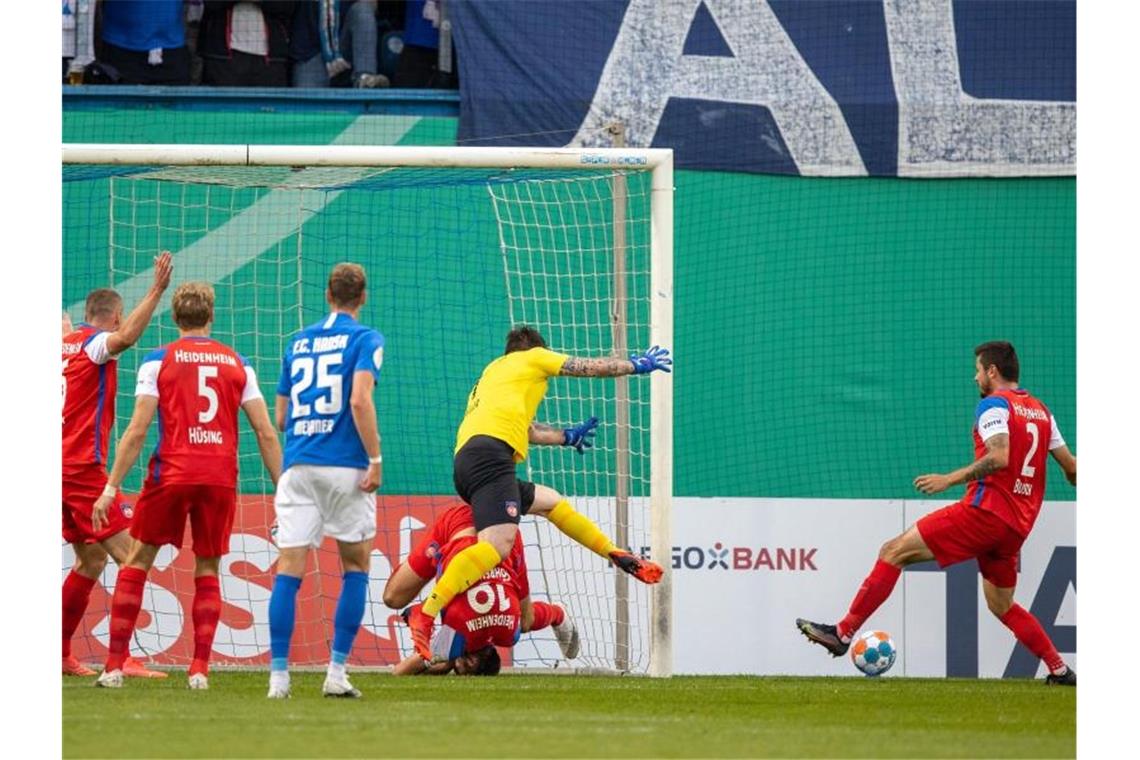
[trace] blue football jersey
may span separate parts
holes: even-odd
[[[283,468],[287,469],[294,464],[307,464],[364,468],[368,467],[368,457],[357,431],[350,407],[354,372],[367,371],[377,378],[383,361],[384,339],[380,333],[359,323],[347,314],[334,312],[322,321],[309,326],[295,335],[286,348],[276,394],[288,398]]]

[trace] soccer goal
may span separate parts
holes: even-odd
[[[81,320],[83,297],[91,287],[114,286],[130,308],[149,286],[153,255],[165,248],[175,253],[175,282],[206,279],[217,289],[214,335],[250,358],[268,400],[274,396],[285,342],[293,332],[325,315],[324,288],[331,265],[345,260],[364,264],[370,282],[361,320],[386,334],[386,357],[375,395],[385,458],[367,613],[350,664],[385,667],[412,650],[398,613],[382,605],[383,584],[436,513],[458,502],[451,485],[451,452],[468,393],[484,364],[502,353],[505,334],[514,322],[534,324],[555,350],[581,356],[619,354],[672,343],[673,151],[654,149],[585,150],[445,147],[64,145],[64,305]],[[564,427],[596,414],[601,421],[594,449],[582,455],[563,447],[532,447],[524,477],[557,489],[622,545],[671,565],[672,376],[654,372],[650,377],[553,379],[537,420]],[[511,657],[514,668],[577,668],[668,676],[671,672],[671,574],[655,587],[645,587],[572,542],[539,517],[522,520],[533,598],[562,604],[579,626],[583,647],[578,659],[564,662],[549,630],[523,636]],[[240,505],[229,555],[222,561],[224,608],[212,655],[219,664],[258,666],[268,662],[268,600],[276,551],[272,543],[272,486],[263,475],[252,435],[245,430],[240,451]],[[191,650],[192,562],[188,544],[182,552],[164,548],[149,579],[133,651],[161,663],[187,664]],[[326,662],[340,575],[334,549],[326,542],[301,586],[293,654],[300,665]],[[121,431],[133,408],[134,373],[145,351],[177,336],[168,312],[161,312],[137,347],[121,357],[116,417]],[[104,653],[115,569],[110,563],[72,649],[81,659],[98,661]],[[148,448],[125,488],[132,495],[140,488]],[[73,559],[64,545],[64,573]]]

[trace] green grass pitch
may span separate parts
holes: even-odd
[[[320,696],[321,673],[295,673],[290,701],[266,700],[267,676],[264,672],[214,672],[209,692],[189,692],[181,672],[164,681],[129,680],[119,692],[92,688],[93,679],[63,679],[63,757],[666,757],[847,756],[876,757],[1075,757],[1076,745],[1076,690],[1045,687],[1040,681],[1012,680],[677,677],[670,679],[506,674],[496,678],[397,678],[381,673],[357,673],[351,678],[364,693],[363,700],[331,700]]]

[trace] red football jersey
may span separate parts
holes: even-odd
[[[976,413],[976,423],[973,431],[975,458],[981,458],[986,452],[985,440],[999,433],[1007,433],[1009,437],[1009,461],[1005,468],[969,485],[965,497],[966,503],[991,511],[1022,536],[1028,535],[1041,508],[1046,488],[1047,452],[1065,444],[1050,413],[1043,403],[1022,389],[996,391],[980,401]]]
[[[470,588],[456,596],[441,613],[441,622],[463,637],[465,651],[475,651],[489,644],[506,647],[513,646],[518,637],[521,624],[520,600],[530,595],[522,537],[518,533],[509,555]],[[431,531],[421,540],[408,558],[409,566],[422,578],[437,576],[459,552],[477,542],[474,534],[453,538],[456,533],[474,526],[471,508],[465,504],[459,504],[440,514],[433,523]]]
[[[185,337],[154,351],[145,358],[139,370],[136,396],[148,395],[158,397],[159,442],[148,468],[148,480],[154,483],[212,485],[234,488],[237,482],[238,410],[245,401],[261,397],[253,371],[246,360],[226,345],[207,337]]]
[[[117,388],[117,361],[111,356],[106,347],[107,333],[82,322],[74,331],[63,337],[62,348],[63,413],[62,426],[62,463],[64,475],[73,475],[96,466],[105,467],[109,440],[115,415],[115,399]]]

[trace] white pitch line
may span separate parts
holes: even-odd
[[[214,282],[223,279],[279,243],[339,196],[343,191],[302,190],[300,200],[296,191],[273,190],[217,228],[181,250],[174,252],[174,281],[203,280]],[[419,121],[421,117],[403,116],[360,115],[331,144],[344,145],[397,144]],[[153,266],[114,285],[128,310],[144,297],[153,282]],[[341,171],[337,178],[347,182],[374,172],[375,168]],[[73,321],[83,319],[85,302],[81,300],[70,305],[67,310]],[[163,299],[155,313],[162,313],[169,309],[169,299]],[[326,168],[299,172],[292,179],[301,180],[308,171],[328,172]]]

